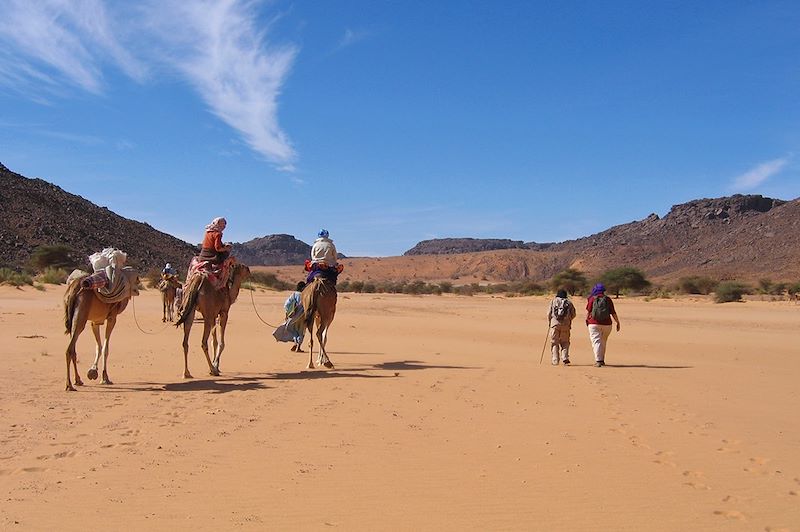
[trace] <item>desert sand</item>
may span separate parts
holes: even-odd
[[[232,310],[220,377],[211,377],[199,347],[200,327],[192,329],[190,364],[195,379],[182,379],[181,333],[161,324],[159,293],[145,290],[121,316],[111,342],[110,387],[89,381],[75,393],[64,392],[66,339],[62,320],[62,286],[41,291],[0,287],[0,335],[5,369],[0,377],[0,528],[7,530],[82,530],[95,526],[111,530],[308,529],[387,530],[800,530],[800,358],[798,354],[800,304],[756,301],[718,306],[702,298],[671,300],[620,299],[616,303],[623,329],[611,336],[605,368],[594,368],[588,337],[580,315],[573,326],[572,367],[551,367],[547,353],[540,366],[548,297],[477,297],[341,294],[328,345],[335,370],[306,370],[307,354],[292,354],[255,315],[250,292],[244,291]],[[287,293],[257,292],[252,300],[263,318],[278,325]],[[85,376],[94,355],[92,334],[86,330],[78,343],[80,372]]]

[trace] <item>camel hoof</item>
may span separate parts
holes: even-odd
[[[67,385],[65,391],[70,392],[70,391],[74,392],[78,390],[71,385]]]
[[[75,386],[83,386],[84,384],[82,380],[79,379],[75,381]]]
[[[167,321],[166,318],[162,318],[162,322],[166,322]]]
[[[189,372],[185,372],[183,376],[184,379],[192,379],[193,377]]]
[[[307,369],[315,369],[315,366],[312,364],[308,364],[307,367]]]
[[[106,385],[113,385],[113,382],[106,378],[101,381],[101,384]]]
[[[334,365],[329,361],[323,363],[324,366],[329,369],[333,369],[334,367]]]
[[[98,377],[98,370],[95,368],[91,368],[87,373],[87,377],[91,380],[96,380]]]

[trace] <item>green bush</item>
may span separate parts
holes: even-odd
[[[439,283],[439,288],[442,294],[443,293],[451,293],[453,290],[453,284],[448,281],[444,281]]]
[[[297,286],[278,279],[274,273],[256,271],[251,273],[248,282],[252,285],[259,285],[281,291],[293,289]],[[159,274],[159,280],[160,278],[160,272]]]
[[[600,281],[605,285],[607,290],[613,293],[618,297],[622,290],[629,290],[640,291],[649,287],[651,283],[646,278],[643,272],[633,267],[621,267],[609,270],[600,275]]]
[[[787,287],[787,291],[790,296],[794,296],[796,294],[800,293],[800,282],[796,282],[798,283],[791,284]]]
[[[30,275],[15,271],[9,268],[0,268],[0,284],[7,284],[13,286],[33,285],[33,280]]]
[[[741,283],[730,281],[725,281],[718,284],[715,291],[715,302],[719,303],[740,301],[743,295],[750,293],[751,289],[748,286]]]
[[[554,291],[562,288],[572,295],[585,293],[588,289],[588,282],[585,275],[581,272],[574,269],[570,268],[558,273],[551,279],[550,284]]]
[[[43,245],[37,247],[32,253],[29,262],[32,268],[37,271],[42,271],[49,267],[60,268],[71,270],[77,266],[80,261],[76,259],[76,252],[71,248],[64,245]]]
[[[678,279],[677,288],[681,293],[690,294],[698,294],[707,295],[715,291],[718,282],[708,277],[698,276],[689,276]]]
[[[36,278],[41,283],[58,285],[66,282],[69,272],[62,268],[48,267]]]
[[[759,293],[767,295],[782,295],[788,287],[788,283],[775,283],[769,279],[764,278],[759,280],[758,288],[757,289]]]

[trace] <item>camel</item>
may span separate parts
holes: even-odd
[[[70,379],[70,361],[74,368],[75,385],[80,386],[84,385],[78,373],[76,345],[79,337],[85,327],[87,322],[91,322],[91,326],[96,342],[96,353],[94,361],[86,376],[92,381],[98,378],[98,362],[102,352],[103,358],[102,384],[109,385],[113,384],[108,375],[109,340],[116,324],[117,316],[124,311],[131,297],[137,293],[135,288],[131,288],[123,300],[115,303],[107,303],[101,300],[95,290],[87,288],[82,288],[81,284],[86,275],[71,280],[68,285],[64,298],[65,314],[64,312],[65,333],[70,335],[70,340],[66,352],[67,373],[66,377],[66,391],[76,391]],[[100,326],[105,323],[105,338],[101,343]],[[139,283],[136,279],[134,286]]]
[[[228,283],[218,291],[205,276],[197,274],[187,281],[182,293],[180,317],[176,323],[176,327],[183,325],[184,331],[184,336],[182,345],[184,354],[184,378],[192,378],[188,368],[189,335],[192,327],[195,310],[199,311],[203,317],[204,328],[201,345],[209,366],[210,375],[219,376],[220,358],[225,346],[225,333],[230,306],[237,300],[242,282],[250,275],[250,270],[246,265],[237,263],[231,266],[232,269]],[[209,357],[208,339],[213,330],[214,361]],[[220,334],[218,344],[216,330],[214,326],[218,319]]]
[[[177,291],[181,284],[176,279],[172,278],[173,279],[164,279],[159,285],[162,297],[162,322],[174,322],[174,309]]]
[[[302,301],[305,312],[305,325],[309,332],[309,358],[308,369],[314,369],[313,357],[314,339],[314,326],[316,323],[317,329],[316,335],[320,346],[320,350],[317,363],[330,369],[335,368],[327,355],[326,346],[328,329],[334,319],[337,300],[337,293],[335,281],[318,276],[310,283],[306,287],[301,294]]]

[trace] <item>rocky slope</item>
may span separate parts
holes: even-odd
[[[297,239],[293,235],[277,234],[253,239],[243,243],[237,243],[233,245],[232,253],[242,262],[249,265],[267,265],[276,266],[296,264],[302,264],[310,255],[311,246]]]
[[[72,249],[76,258],[88,267],[87,255],[106,247],[113,246],[127,252],[129,264],[143,271],[152,268],[162,268],[165,262],[171,262],[177,265],[186,265],[195,251],[195,247],[179,239],[155,229],[148,224],[127,219],[116,214],[104,207],[100,207],[79,196],[66,192],[57,186],[40,179],[30,179],[12,172],[0,163],[0,254],[0,266],[21,267],[27,263],[33,250],[40,245],[65,245]]]

